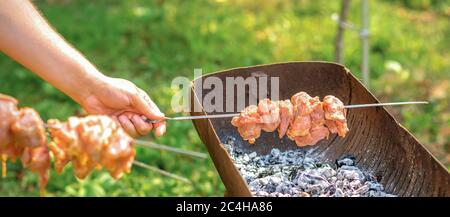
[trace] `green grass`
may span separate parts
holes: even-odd
[[[277,62],[301,60],[333,60],[333,43],[336,26],[330,15],[339,11],[339,1],[281,1],[269,0],[265,2],[236,0],[210,1],[157,0],[153,1],[126,1],[51,0],[35,2],[38,7],[54,27],[102,71],[108,75],[129,79],[148,92],[166,114],[171,116],[170,101],[174,90],[170,89],[171,79],[180,75],[192,77],[194,68],[202,68],[205,73],[236,67]],[[433,1],[421,0],[411,4],[406,1],[370,1],[371,50],[370,67],[372,74],[372,91],[382,100],[430,99],[433,104],[423,107],[409,107],[402,110],[392,110],[393,114],[446,165],[450,167],[449,143],[450,127],[450,64],[448,51],[450,36],[449,19],[450,11],[448,1]],[[66,169],[60,176],[53,172],[47,189],[50,196],[222,196],[224,188],[211,160],[192,159],[165,152],[138,148],[137,159],[164,169],[190,178],[194,184],[189,185],[137,168],[119,181],[114,181],[104,172],[94,172],[87,180],[80,181],[73,177],[71,168]],[[79,107],[66,96],[5,56],[0,54],[0,92],[17,97],[21,102],[21,106],[31,106],[37,109],[44,119],[53,118],[64,119],[78,111]],[[9,171],[7,178],[0,180],[0,195],[38,196],[36,176],[20,169],[20,164],[8,163]],[[159,143],[191,150],[207,152],[190,122],[175,122],[169,124],[167,136],[156,139],[151,136],[145,138]],[[355,75],[360,76],[360,44],[357,32],[347,31],[345,35],[345,63]],[[359,1],[352,1],[349,19],[359,26]]]

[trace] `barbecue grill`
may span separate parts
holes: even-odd
[[[383,107],[365,108],[348,110],[347,118],[350,131],[344,139],[333,134],[327,140],[323,140],[314,146],[306,147],[323,162],[332,163],[343,154],[350,154],[356,157],[358,167],[376,176],[385,187],[387,192],[400,196],[450,196],[450,175],[446,168],[436,160],[426,148],[410,133],[402,126]],[[288,99],[294,94],[302,90],[313,96],[335,95],[347,105],[380,102],[343,66],[338,64],[325,62],[292,62],[284,63],[231,69],[203,76],[195,79],[203,79],[214,76],[225,82],[226,77],[256,77],[266,76],[270,82],[270,77],[279,77],[279,99]],[[201,139],[206,146],[226,188],[226,196],[252,196],[247,184],[240,174],[226,150],[222,145],[230,137],[235,138],[235,145],[247,152],[256,152],[260,154],[268,154],[273,147],[282,150],[294,149],[298,148],[293,141],[286,138],[279,139],[277,133],[271,133],[263,132],[253,145],[249,144],[240,137],[235,127],[230,124],[231,118],[221,118],[217,119],[200,119],[192,120]],[[191,107],[202,105],[198,91],[194,85],[191,89]],[[200,113],[192,110],[191,115],[210,115],[223,113],[212,112],[208,113],[203,109]],[[247,88],[245,95],[247,99],[256,97]],[[203,89],[201,94],[205,96],[211,90]],[[226,99],[225,94],[227,90],[225,89],[223,99]],[[236,103],[236,91],[234,91]]]

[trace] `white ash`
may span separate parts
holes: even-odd
[[[255,152],[249,153],[245,153],[241,150],[234,148],[234,138],[229,137],[227,140],[225,147],[245,180],[254,196],[265,197],[391,197],[396,195],[386,193],[383,186],[377,182],[376,178],[370,174],[364,172],[355,166],[355,158],[349,155],[344,156],[336,160],[336,165],[331,165],[326,163],[322,163],[302,149],[291,150],[283,152],[275,148],[271,150],[270,154],[264,155],[259,155]]]

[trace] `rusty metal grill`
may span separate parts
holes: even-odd
[[[354,155],[358,159],[357,166],[381,178],[381,182],[389,192],[399,196],[450,196],[450,174],[424,147],[419,141],[395,120],[383,107],[349,110],[347,115],[350,132],[344,139],[333,135],[327,140],[322,140],[315,146],[309,147],[324,162],[332,162],[341,155],[346,154]],[[196,79],[204,79],[210,76],[215,76],[224,81],[226,77],[232,77],[241,76],[245,78],[252,76],[280,77],[280,99],[286,99],[297,92],[304,91],[313,96],[335,95],[346,104],[378,103],[378,101],[344,66],[332,63],[322,62],[292,62],[232,69],[207,75]],[[198,133],[208,150],[226,188],[228,196],[251,196],[248,186],[237,170],[228,154],[221,144],[229,135],[236,138],[236,145],[250,152],[265,154],[269,153],[272,148],[276,147],[281,150],[285,150],[298,148],[293,141],[285,138],[280,141],[276,133],[263,133],[254,145],[250,145],[241,139],[236,130],[230,123],[231,118],[223,119],[202,119],[193,121]],[[193,86],[191,91],[192,97],[192,106],[201,104]],[[192,115],[206,115],[202,112],[192,112]],[[202,90],[203,97],[209,90]],[[246,97],[255,97],[246,92]]]

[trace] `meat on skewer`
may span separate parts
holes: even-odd
[[[14,136],[14,142],[17,147],[23,149],[26,147],[36,147],[45,145],[46,143],[45,131],[44,124],[38,113],[34,109],[28,108],[22,108],[19,112],[17,119],[11,126],[12,131]]]
[[[49,131],[53,139],[50,145],[50,151],[54,154],[56,171],[59,173],[63,170],[64,166],[71,161],[73,165],[76,177],[83,179],[95,168],[106,168],[112,177],[116,179],[120,178],[125,173],[129,173],[135,156],[135,151],[132,145],[133,139],[117,124],[108,116],[96,115],[81,118],[75,117],[70,117],[67,122],[60,122],[57,120],[48,120]]]
[[[24,167],[29,169],[33,172],[39,174],[40,191],[42,196],[44,193],[44,189],[48,182],[48,171],[50,167],[50,157],[46,142],[45,131],[43,122],[38,113],[34,110],[30,108],[23,108],[19,110],[17,107],[18,101],[12,97],[0,94],[0,153],[2,160],[2,177],[6,176],[6,162],[9,158],[13,161],[20,157]]]
[[[329,95],[325,96],[323,102],[323,106],[325,111],[325,115],[326,125],[332,133],[338,133],[339,136],[344,137],[349,130],[347,125],[346,116],[346,111],[344,107],[344,104],[337,98],[333,96]]]
[[[304,92],[300,92],[292,96],[290,100],[279,101],[273,102],[268,99],[264,99],[259,102],[258,106],[252,105],[247,107],[241,112],[239,116],[233,118],[231,123],[238,128],[238,131],[244,140],[248,140],[251,145],[260,135],[261,130],[268,132],[272,132],[278,128],[279,139],[286,135],[299,146],[313,145],[324,138],[328,138],[330,133],[338,133],[339,136],[344,137],[348,131],[347,122],[346,122],[344,105],[339,99],[333,96],[326,96],[322,103],[318,97],[312,97]]]
[[[54,155],[56,172],[60,173],[69,162],[73,164],[75,176],[82,179],[88,175],[95,169],[105,168],[113,178],[118,179],[131,170],[136,152],[133,146],[134,141],[114,120],[107,116],[95,115],[80,118],[76,117],[70,117],[67,122],[61,122],[55,119],[49,120],[46,126],[36,111],[30,108],[17,109],[18,101],[14,98],[0,93],[0,155],[2,162],[2,175],[6,177],[6,161],[9,159],[14,161],[20,157],[23,166],[35,173],[39,174],[40,192],[43,196],[49,177],[49,170],[51,166],[50,151]],[[52,137],[51,143],[47,145],[46,134],[46,127]],[[254,135],[249,135],[249,138],[257,138],[261,129],[258,124],[258,131],[254,130]],[[244,121],[242,127],[249,130],[249,126],[243,126],[250,122]],[[259,109],[255,105],[254,112]],[[270,109],[266,115],[271,115]],[[259,115],[256,111],[257,116],[259,122]]]
[[[42,196],[44,194],[46,186],[48,182],[49,176],[48,172],[50,168],[50,156],[46,141],[46,138],[44,124],[38,113],[34,109],[28,108],[23,108],[20,110],[16,121],[12,124],[11,128],[14,138],[14,147],[21,152],[22,165],[26,168],[35,173],[39,174],[40,191]]]
[[[253,105],[247,107],[241,112],[240,116],[234,117],[232,120],[232,125],[237,127],[240,134],[244,140],[248,140],[250,144],[253,144],[260,135],[262,129],[267,132],[273,132],[280,126],[281,122],[282,115],[284,120],[283,127],[286,127],[286,121],[288,121],[290,117],[288,117],[290,111],[285,111],[291,109],[291,106],[286,106],[280,109],[279,102],[274,102],[269,99],[264,99],[259,102],[257,106]],[[284,133],[287,129],[283,129]],[[282,109],[283,113],[280,113]]]
[[[288,133],[288,137],[296,142],[297,146],[301,146],[314,145],[319,141],[323,139],[328,137],[329,133],[328,129],[324,125],[325,122],[324,117],[324,112],[319,97],[310,97],[307,93],[303,92],[299,92],[292,97],[291,100],[294,106],[294,111],[295,117],[293,123],[292,121]]]
[[[288,100],[285,100],[281,101],[277,101],[277,104],[279,108],[280,116],[280,123],[278,128],[279,138],[281,139],[286,133],[288,129],[289,125],[293,118],[293,108],[292,103]]]
[[[280,123],[280,109],[277,103],[272,101],[271,100],[266,98],[266,99],[261,100],[258,104],[258,112],[260,115],[261,120],[260,121],[262,130],[266,131],[267,132],[272,132],[277,129]]]
[[[261,117],[258,111],[258,106],[252,105],[247,107],[241,112],[240,116],[234,117],[231,122],[233,126],[237,127],[237,129],[240,134],[244,140],[248,140],[249,143],[252,144],[254,143],[256,139],[260,136],[262,127],[261,124]]]
[[[13,140],[13,136],[11,130],[11,126],[15,121],[18,113],[17,104],[17,100],[13,98],[6,95],[0,94],[0,154],[2,162],[2,176],[5,177],[6,175],[6,160],[10,157],[13,161],[20,156],[19,151],[14,149]]]
[[[307,93],[303,92],[299,92],[291,97],[291,102],[293,106],[293,111],[294,117],[291,123],[287,132],[288,137],[292,139],[296,137],[303,137],[308,135],[311,127],[311,120],[310,115],[314,109],[311,106],[311,102],[313,99]]]
[[[57,172],[61,172],[67,163],[72,162],[75,170],[75,175],[79,178],[85,178],[93,169],[103,167],[107,169],[112,177],[116,179],[120,178],[124,173],[130,172],[135,153],[132,144],[134,140],[124,132],[125,131],[108,116],[90,116],[82,118],[72,117],[66,122],[61,122],[57,120],[49,120],[48,124],[50,133],[53,139],[50,145],[47,144],[44,123],[37,112],[33,109],[29,108],[23,108],[19,110],[17,107],[18,101],[12,97],[0,94],[0,154],[2,162],[2,175],[6,176],[6,160],[10,159],[14,161],[20,157],[24,167],[39,175],[40,191],[42,196],[48,182],[50,165],[50,150],[53,154],[55,159],[55,167]]]

